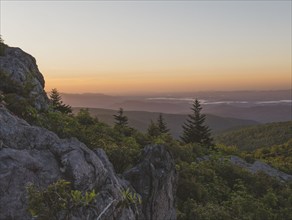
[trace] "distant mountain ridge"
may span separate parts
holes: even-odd
[[[88,94],[62,94],[63,102],[74,107],[102,108],[115,110],[121,107],[128,111],[137,111],[158,112],[172,114],[187,114],[191,113],[190,107],[194,98],[198,98],[201,102],[203,109],[203,113],[215,115],[223,117],[228,117],[256,121],[262,123],[285,121],[292,120],[292,111],[291,90],[280,90],[276,91],[245,91],[223,92],[210,92],[182,93],[166,94],[151,96],[152,95],[134,96],[113,96],[102,94],[86,93]]]

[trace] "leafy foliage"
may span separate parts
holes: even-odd
[[[252,174],[236,166],[232,165],[229,161],[214,157],[210,157],[209,159],[190,163],[181,161],[178,163],[180,167],[180,175],[178,189],[178,219],[188,220],[195,219],[246,219],[292,219],[292,199],[292,185],[282,183],[262,173]]]
[[[161,135],[165,134],[169,134],[169,128],[168,130],[167,125],[162,115],[163,114],[159,114],[158,118],[156,123],[151,120],[149,126],[147,130],[147,134],[151,139],[156,138]]]
[[[251,126],[244,128],[239,129],[232,131],[226,132],[216,137],[216,142],[231,146],[231,145],[236,146],[241,150],[254,150],[258,148],[269,147],[276,145],[282,144],[286,142],[292,138],[292,121],[285,122],[269,123],[262,125]]]
[[[88,109],[79,109],[81,110],[77,113],[76,118],[79,124],[86,126],[94,125],[97,121],[98,123],[98,119],[96,118],[91,117],[91,116]]]
[[[147,130],[147,134],[150,138],[154,138],[159,136],[161,133],[159,129],[159,128],[156,123],[154,123],[151,119],[149,126]]]
[[[269,164],[274,167],[284,172],[292,175],[292,139],[291,139],[285,143],[280,145],[276,145],[269,147],[260,148],[255,150],[251,152],[242,152],[241,155],[244,158],[251,158],[258,159]]]
[[[58,137],[64,138],[75,137],[92,149],[100,148],[104,149],[117,172],[122,172],[133,165],[137,160],[140,153],[141,149],[147,142],[146,136],[145,136],[134,129],[127,126],[125,127],[116,126],[113,128],[101,122],[99,122],[97,118],[93,118],[89,113],[87,109],[82,109],[75,116],[66,114],[59,111],[50,111],[38,114],[35,124],[46,128],[54,132],[60,136]]]
[[[152,137],[146,136],[132,129],[127,132],[119,130],[121,127],[111,127],[98,121],[89,114],[88,110],[82,110],[75,116],[60,117],[57,121],[61,122],[64,120],[63,130],[67,136],[74,136],[81,140],[91,148],[101,147],[105,150],[117,171],[122,172],[136,162],[141,148],[148,143],[153,143],[164,144],[172,153],[176,161],[176,165],[179,175],[177,198],[178,219],[247,219],[291,219],[292,186],[288,184],[280,182],[262,173],[252,174],[222,159],[225,155],[242,153],[234,146],[216,145],[213,150],[209,149],[198,143],[180,143],[172,138],[169,134],[159,134]],[[129,199],[124,201],[124,205],[136,206],[132,204],[136,196],[125,193],[124,197]],[[123,129],[130,129],[126,125]],[[256,157],[253,154],[249,157]]]
[[[32,184],[27,186],[28,197],[28,210],[32,216],[40,220],[50,220],[54,219],[58,220],[63,219],[70,219],[74,213],[77,209],[82,208],[88,207],[95,202],[96,195],[95,190],[87,191],[84,193],[78,190],[72,190],[70,182],[63,180],[59,180],[51,185],[44,189],[39,189]]]
[[[140,196],[137,193],[131,192],[129,188],[126,188],[128,189],[122,191],[123,203],[125,206],[129,207],[134,204],[134,205],[139,204],[139,205],[142,204],[142,200]]]

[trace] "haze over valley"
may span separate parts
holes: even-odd
[[[203,92],[163,94],[136,96],[113,96],[101,94],[71,94],[63,93],[62,95],[64,102],[74,107],[93,108],[98,108],[116,110],[121,107],[126,111],[141,111],[185,115],[190,113],[190,108],[195,98],[198,98],[202,103],[204,113],[224,117],[228,117],[253,121],[258,123],[262,123],[292,120],[291,111],[291,90],[278,90],[276,91],[213,91]]]

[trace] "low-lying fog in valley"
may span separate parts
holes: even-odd
[[[260,123],[264,123],[278,121],[285,121],[292,120],[291,111],[291,90],[278,90],[276,91],[217,91],[180,93],[148,94],[133,96],[135,95],[109,95],[89,93],[81,94],[61,94],[64,102],[74,107],[95,108],[99,108],[116,110],[121,107],[126,111],[140,111],[157,112],[173,114],[186,114],[190,113],[191,104],[195,98],[199,99],[202,105],[204,113],[211,114],[223,117],[229,117],[241,119],[252,120]]]

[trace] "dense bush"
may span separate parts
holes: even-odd
[[[215,140],[218,143],[224,144],[228,146],[237,146],[241,150],[247,150],[251,151],[258,148],[269,147],[276,145],[282,144],[286,142],[292,138],[292,121],[285,122],[269,123],[268,124],[252,126],[231,131],[222,134],[217,136]]]
[[[290,140],[283,144],[271,146],[272,147],[266,147],[257,149],[251,152],[242,152],[241,155],[244,158],[251,158],[258,159],[269,164],[274,167],[277,168],[282,171],[292,175],[292,139],[290,139]]]
[[[47,120],[43,122],[43,126],[55,131],[62,137],[67,137],[74,136],[86,144],[91,148],[103,148],[106,152],[114,166],[117,172],[122,172],[133,165],[136,161],[143,146],[150,143],[163,144],[167,147],[174,157],[179,175],[177,194],[177,207],[178,219],[184,220],[203,219],[292,219],[292,185],[281,182],[262,173],[252,174],[245,170],[230,163],[224,156],[232,154],[243,154],[234,146],[229,147],[221,144],[216,146],[211,150],[197,144],[183,144],[175,140],[167,133],[152,137],[140,133],[133,129],[126,126],[123,128],[119,126],[111,127],[90,116],[88,110],[82,109],[76,116],[70,115],[65,115],[59,112],[50,112],[43,118]],[[282,148],[283,154],[288,150],[288,146]],[[271,151],[281,152],[281,150],[272,149]],[[251,154],[250,157],[255,158],[255,154]],[[276,158],[277,154],[272,157]]]
[[[242,169],[231,164],[230,162],[210,157],[209,159],[199,162],[185,163],[187,162],[180,162],[180,175],[178,189],[178,219],[190,220],[193,219],[261,219],[292,219],[292,185],[285,184],[262,173],[252,174]]]
[[[95,190],[90,191],[83,193],[78,190],[73,190],[71,187],[71,183],[63,180],[59,180],[45,188],[39,188],[32,184],[27,186],[28,198],[28,210],[32,216],[40,220],[62,220],[71,219],[75,212],[81,209],[86,208],[90,208],[95,201],[97,195]]]
[[[104,149],[117,172],[122,172],[127,168],[131,167],[137,160],[142,148],[142,144],[147,142],[146,138],[136,130],[128,127],[123,128],[118,126],[112,127],[97,120],[99,119],[91,117],[86,109],[81,109],[79,113],[75,116],[57,111],[50,111],[38,114],[34,123],[55,132],[59,137],[64,138],[75,137],[92,149],[100,148]]]

